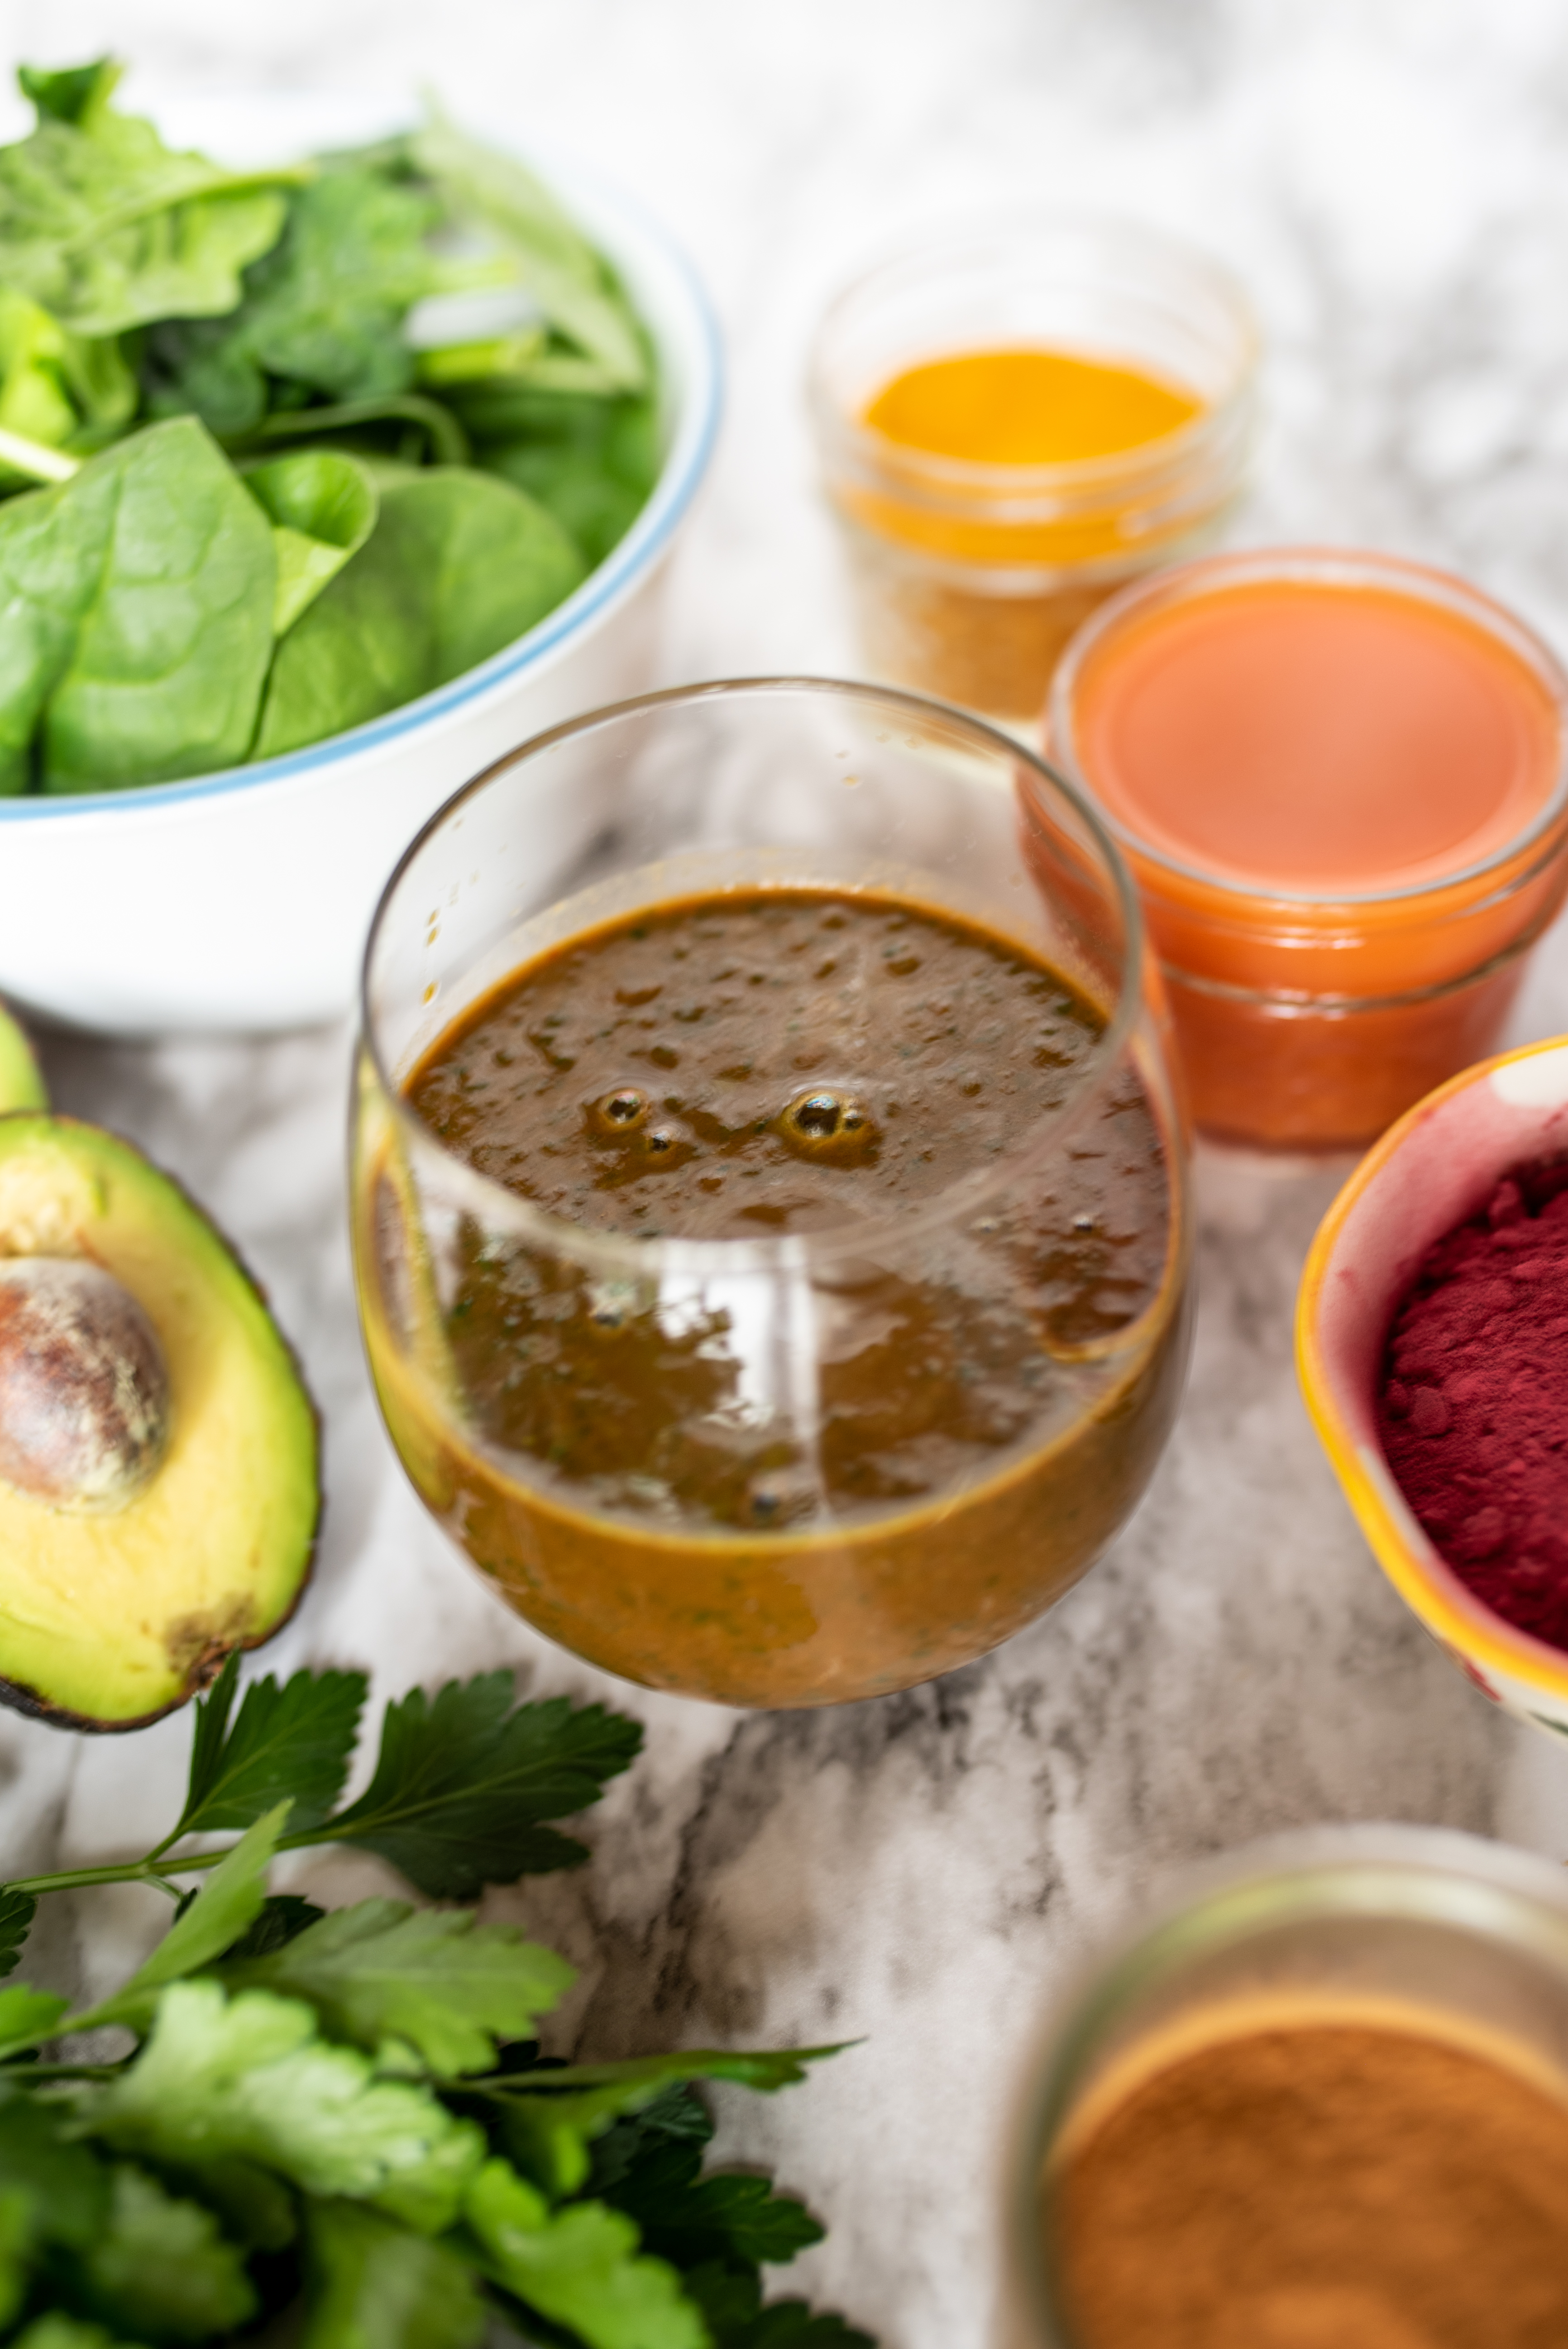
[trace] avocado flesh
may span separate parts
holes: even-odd
[[[310,1569],[319,1510],[317,1420],[292,1356],[256,1288],[216,1230],[177,1185],[117,1137],[67,1118],[16,1113],[0,1119],[0,1255],[80,1256],[99,1264],[136,1297],[155,1327],[171,1389],[170,1447],[152,1481],[121,1510],[98,1517],[60,1512],[0,1484],[0,1698],[76,1728],[139,1727],[181,1704],[209,1681],[231,1649],[257,1646],[278,1630],[296,1605]]]
[[[46,1110],[47,1095],[27,1040],[15,1021],[0,1007],[0,1114],[21,1110]]]

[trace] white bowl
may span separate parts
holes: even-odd
[[[624,198],[553,155],[539,166],[570,210],[614,264],[656,345],[665,406],[665,461],[651,498],[624,539],[563,604],[512,645],[454,681],[376,720],[289,755],[170,784],[82,797],[0,799],[0,991],[31,1012],[110,1033],[274,1030],[338,1017],[351,1004],[365,936],[383,883],[408,840],[457,788],[515,744],[572,716],[636,693],[651,682],[656,600],[673,541],[704,471],[717,425],[721,370],[716,328],[695,275],[659,228]]]

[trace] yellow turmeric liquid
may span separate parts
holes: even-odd
[[[1057,505],[1021,499],[1006,468],[1102,463],[1157,446],[1202,416],[1204,404],[1191,393],[1143,369],[1041,347],[964,351],[912,366],[881,388],[859,419],[884,444],[874,479],[847,483],[839,495],[841,511],[857,528],[851,541],[866,657],[872,671],[967,706],[1016,719],[1037,714],[1054,665],[1075,630],[1130,570],[1166,557],[1169,538],[1191,529],[1190,513],[1150,536],[1149,480],[1134,469],[1125,484],[1111,477]],[[925,468],[932,458],[996,469],[994,480],[973,476],[953,498],[933,488]],[[1130,564],[1128,514],[1137,517]]]
[[[876,395],[864,412],[864,423],[899,445],[957,460],[1000,467],[1077,462],[1118,454],[1169,435],[1199,415],[1201,403],[1189,394],[1141,370],[1047,348],[1021,347],[965,352],[916,365],[897,376]]]

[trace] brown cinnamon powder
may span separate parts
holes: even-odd
[[[1419,2029],[1311,2020],[1217,2038],[1140,2077],[1084,2131],[1075,2129],[1049,2182],[1047,2216],[1076,2349],[1563,2349],[1568,2343],[1568,2102],[1511,2065]]]

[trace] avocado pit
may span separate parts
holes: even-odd
[[[55,1508],[85,1515],[108,1515],[125,1507],[150,1482],[167,1450],[170,1418],[169,1378],[158,1337],[143,1308],[121,1283],[94,1263],[68,1257],[23,1257],[0,1261],[0,1479],[15,1492]]]

